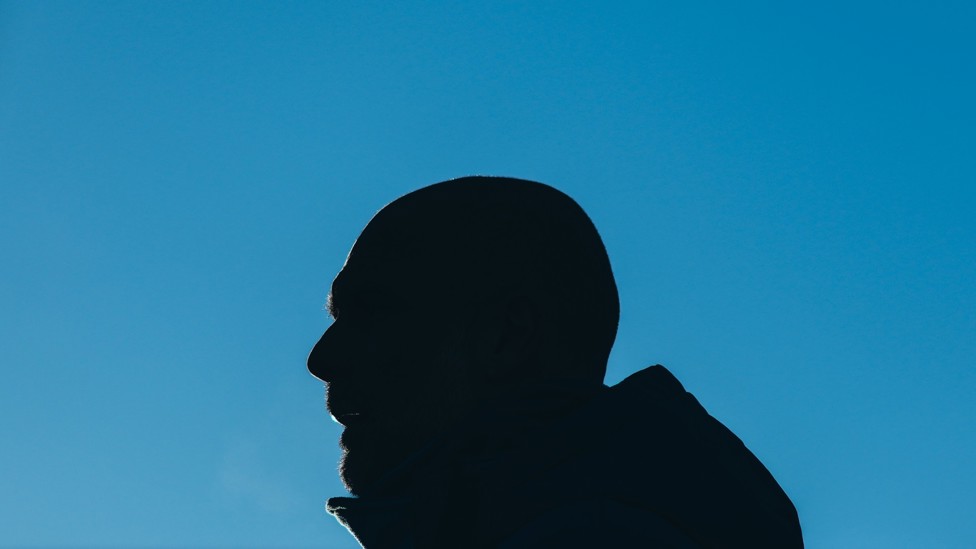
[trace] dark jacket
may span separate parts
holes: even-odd
[[[380,492],[406,494],[398,497],[330,498],[327,508],[368,548],[481,547],[660,547],[679,548],[744,547],[799,548],[803,546],[798,518],[793,505],[769,472],[735,435],[709,415],[663,366],[654,366],[634,374],[613,388],[554,385],[531,388],[491,407],[410,459],[384,478]]]

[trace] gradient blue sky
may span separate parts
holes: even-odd
[[[305,371],[304,356],[329,322],[322,308],[329,284],[359,230],[381,205],[419,186],[466,174],[506,175],[546,181],[577,198],[601,230],[615,268],[624,309],[608,383],[653,363],[663,363],[760,457],[795,501],[809,547],[970,547],[976,537],[976,289],[975,4],[963,2],[665,3],[559,2],[326,2],[304,3],[97,2],[0,2],[0,452],[0,546],[355,546],[323,508],[325,498],[343,493],[335,473],[337,429],[324,412],[322,386]]]

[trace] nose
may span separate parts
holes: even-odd
[[[327,351],[329,343],[331,326],[323,334],[313,347],[308,356],[306,363],[308,371],[316,378],[324,382],[332,381],[332,377],[328,363]]]

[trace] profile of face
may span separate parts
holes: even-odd
[[[567,378],[600,386],[619,317],[616,290],[605,249],[588,217],[572,199],[551,187],[530,181],[475,176],[432,185],[399,198],[379,212],[365,227],[332,285],[329,309],[335,319],[309,354],[307,365],[313,375],[326,383],[327,406],[334,419],[342,424],[340,473],[348,490],[355,495],[382,490],[381,476],[491,400],[503,400],[521,384]]]
[[[342,425],[340,474],[349,492],[359,495],[383,475],[469,411],[477,401],[480,384],[475,369],[475,348],[466,336],[478,316],[479,307],[463,306],[444,292],[436,276],[440,268],[435,261],[421,261],[406,244],[364,231],[332,285],[329,307],[334,320],[309,355],[307,365],[313,375],[326,383],[327,406],[334,420]]]

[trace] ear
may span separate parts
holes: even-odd
[[[493,326],[487,330],[485,335],[490,336],[483,342],[487,345],[483,350],[482,356],[490,378],[501,381],[511,379],[521,374],[529,362],[535,359],[538,346],[539,322],[539,311],[535,301],[521,293],[506,298],[496,307],[491,319]]]

